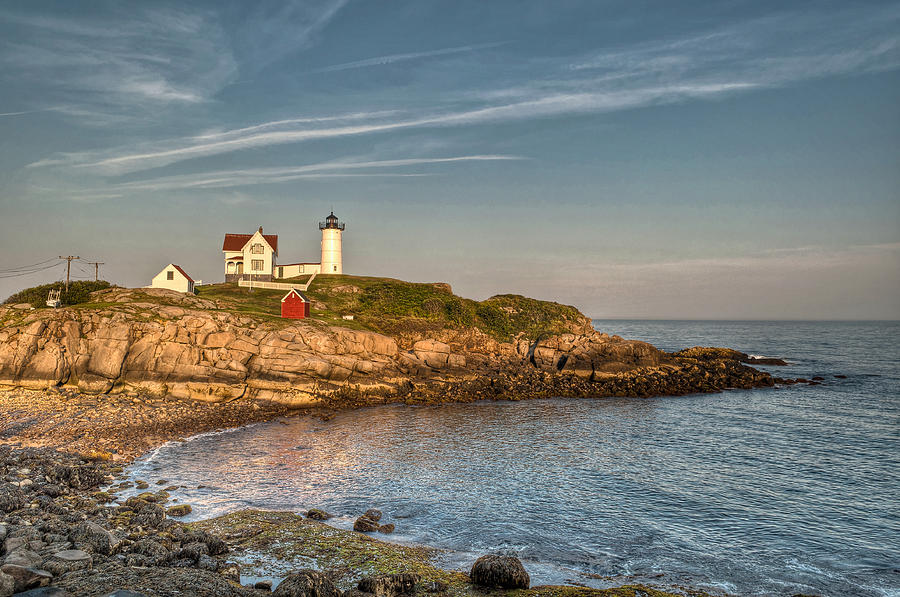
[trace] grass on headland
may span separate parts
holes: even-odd
[[[464,329],[475,328],[501,341],[510,340],[521,331],[531,338],[541,333],[559,333],[576,325],[585,318],[574,307],[512,295],[499,295],[480,302],[454,295],[446,283],[414,283],[387,278],[327,275],[317,277],[306,294],[324,309],[313,311],[313,315],[334,320],[348,314],[368,329],[389,334],[408,331],[425,331],[431,329]]]
[[[500,341],[509,341],[521,332],[531,339],[543,334],[554,334],[585,327],[587,320],[575,307],[508,294],[495,296],[480,302],[455,295],[446,283],[415,283],[386,278],[339,275],[323,275],[315,278],[306,294],[312,301],[311,316],[313,320],[354,329],[363,329],[396,336],[406,333],[419,334],[443,329],[464,330],[476,329]],[[290,322],[281,318],[281,299],[287,291],[270,289],[239,287],[235,282],[197,286],[197,297],[215,302],[215,309],[276,324]],[[104,292],[91,297],[90,292],[111,287],[107,282],[74,282],[63,296],[63,305],[76,305],[80,308],[102,310],[126,304],[109,302]],[[9,298],[6,303],[28,302],[37,307],[44,307],[48,292],[57,284],[27,289]],[[132,302],[199,307],[171,297],[148,293],[140,289],[128,289]]]

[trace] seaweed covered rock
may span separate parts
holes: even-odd
[[[76,489],[85,490],[94,488],[102,484],[104,480],[104,474],[100,469],[92,465],[69,466],[65,465],[61,465],[54,468],[51,477],[57,481]]]
[[[190,505],[186,504],[179,504],[181,505],[171,506],[166,510],[166,514],[171,517],[180,517],[185,516],[191,513],[192,509]]]
[[[317,508],[314,508],[309,510],[306,514],[307,518],[314,520],[322,521],[330,519],[332,515],[325,511]]]
[[[95,522],[87,521],[76,526],[72,531],[70,537],[74,544],[85,551],[105,555],[111,555],[119,543],[119,539],[112,533],[105,529]]]
[[[23,507],[26,501],[25,494],[18,488],[8,484],[0,485],[0,512],[11,512]]]
[[[272,594],[280,597],[341,597],[341,593],[330,579],[324,573],[312,570],[302,570],[288,576],[281,582]]]
[[[415,592],[415,585],[420,579],[419,575],[411,573],[397,573],[399,574],[383,575],[366,577],[360,580],[358,587],[359,591],[366,593],[373,594],[377,597],[397,597],[403,595],[409,595]]]
[[[359,532],[375,532],[379,530],[380,525],[375,521],[371,519],[366,516],[360,516],[354,523],[353,530]]]
[[[55,576],[59,576],[63,574],[77,570],[88,569],[92,567],[92,560],[91,555],[84,551],[80,550],[64,550],[54,554],[49,558],[43,562],[42,568],[46,570]]]
[[[159,528],[165,519],[165,511],[160,505],[149,503],[145,503],[137,510],[138,514],[134,519],[134,524],[147,528]]]
[[[126,557],[126,561],[133,565],[160,565],[164,564],[170,560],[172,556],[169,550],[159,542],[149,538],[145,538],[135,542],[129,549],[129,554],[136,557]]]
[[[477,559],[470,572],[470,577],[473,583],[479,586],[509,589],[528,589],[530,584],[530,577],[518,558],[508,556],[486,555]]]

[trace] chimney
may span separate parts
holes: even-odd
[[[263,232],[263,228],[261,225],[259,228],[259,233],[262,234]]]

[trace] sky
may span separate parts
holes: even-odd
[[[94,276],[88,261],[102,261],[101,277],[124,286],[143,286],[170,261],[207,283],[223,281],[222,240],[225,232],[279,234],[279,262],[319,261],[319,224],[332,209],[344,222],[344,272],[450,283],[456,293],[480,300],[504,292],[569,303],[596,318],[743,319],[900,319],[900,1],[710,1],[328,0],[264,2],[61,2],[6,0],[0,9],[0,300],[15,291],[65,276],[58,255],[79,255],[71,270],[78,279]]]

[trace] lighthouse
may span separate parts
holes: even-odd
[[[318,224],[322,234],[321,247],[321,274],[342,274],[342,233],[345,228],[345,223],[339,221],[332,211],[325,221]]]

